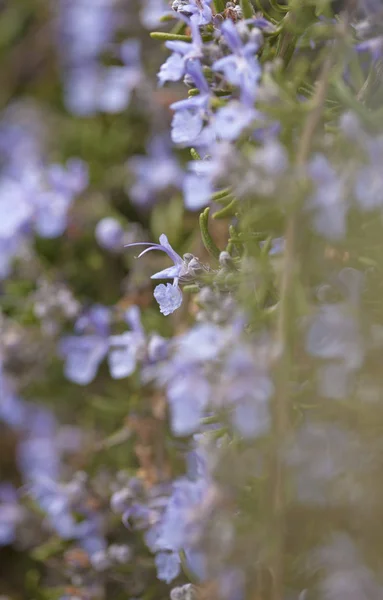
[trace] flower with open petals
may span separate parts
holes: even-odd
[[[161,284],[156,287],[154,291],[154,296],[160,307],[160,311],[166,316],[173,313],[182,304],[182,293],[178,286],[179,279],[184,279],[188,277],[188,266],[184,259],[175,252],[171,246],[165,234],[162,234],[159,239],[160,244],[142,243],[138,243],[128,244],[127,247],[144,245],[149,246],[139,254],[138,259],[151,250],[159,250],[165,252],[173,261],[174,265],[150,276],[153,279],[173,279],[173,284]]]

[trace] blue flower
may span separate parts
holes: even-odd
[[[378,36],[362,42],[358,43],[355,47],[356,51],[361,53],[364,52],[369,52],[372,58],[375,62],[382,57],[383,49],[383,36]]]
[[[62,339],[59,344],[59,353],[65,360],[65,364],[64,371],[67,378],[71,381],[80,385],[87,385],[93,380],[101,363],[106,356],[109,348],[109,330],[110,314],[108,309],[100,305],[95,305],[77,320],[75,326],[75,331],[82,334],[86,330],[90,330],[94,333],[85,335],[67,336]]]
[[[192,481],[185,477],[174,481],[172,494],[169,500],[160,527],[160,533],[157,543],[158,549],[169,550],[169,551],[178,552],[190,545],[191,534],[196,533],[203,524],[197,518],[198,509],[209,486],[209,481],[202,478]]]
[[[249,347],[243,346],[231,351],[227,358],[223,372],[223,381],[225,392],[225,402],[231,413],[231,420],[236,431],[245,438],[256,438],[268,432],[271,423],[270,414],[269,400],[273,393],[273,385],[270,378],[261,364],[254,366],[257,362]]]
[[[97,225],[95,231],[95,236],[98,243],[101,247],[112,252],[117,252],[121,250],[123,246],[124,230],[121,224],[115,219],[111,217],[107,217],[100,220]]]
[[[138,40],[131,39],[126,41],[121,45],[120,52],[121,58],[124,63],[124,66],[114,66],[106,67],[103,72],[103,76],[99,92],[98,102],[100,110],[110,113],[118,113],[125,109],[129,103],[132,92],[138,85],[142,76],[140,58],[140,45]]]
[[[169,4],[167,0],[142,0],[142,6],[140,14],[142,24],[149,30],[159,25],[161,17],[169,10]]]
[[[255,110],[248,106],[243,106],[238,102],[232,101],[225,106],[219,109],[215,114],[213,122],[213,127],[218,138],[230,141],[235,141],[246,127],[248,127],[257,115]]]
[[[137,306],[133,306],[126,312],[126,319],[132,330],[119,335],[114,335],[109,337],[109,346],[110,348],[108,356],[109,367],[111,375],[114,379],[119,379],[127,377],[133,373],[136,367],[138,355],[143,353],[146,339],[145,334],[140,319],[140,312]]]
[[[364,350],[360,332],[359,333],[358,325],[353,316],[349,311],[347,305],[342,303],[336,304],[325,304],[321,306],[319,311],[314,317],[307,334],[306,343],[306,348],[308,353],[317,358],[342,361],[349,369],[356,369],[360,367],[363,361],[364,355]]]
[[[155,558],[155,561],[157,569],[157,575],[160,580],[169,583],[175,579],[179,575],[180,571],[180,559],[178,553],[170,552],[158,552]]]
[[[213,188],[210,174],[211,168],[209,161],[193,161],[188,164],[189,172],[184,176],[183,190],[185,207],[190,210],[199,210],[208,204],[211,198],[213,192]]]
[[[118,113],[125,109],[129,103],[133,91],[141,81],[142,75],[139,53],[139,42],[133,39],[124,42],[120,49],[119,57],[124,64],[119,66],[104,66],[99,64],[96,58],[86,62],[81,62],[72,66],[66,75],[65,88],[65,95],[66,103],[70,111],[79,116],[89,116],[95,114],[98,110],[110,113]]]
[[[0,483],[0,547],[10,545],[15,541],[16,535],[16,526],[22,521],[23,515],[23,508],[19,505],[16,490],[11,483]]]
[[[93,381],[99,366],[105,357],[109,348],[107,339],[94,335],[87,335],[85,336],[72,336],[64,337],[59,344],[59,351],[61,355],[65,360],[65,369],[64,367],[65,376],[71,381],[80,385],[86,385]]]
[[[206,92],[208,88],[206,81],[203,83],[201,78],[202,72],[202,68],[199,62],[203,55],[203,44],[196,18],[192,17],[190,21],[190,25],[192,33],[192,43],[180,41],[170,41],[166,42],[166,47],[174,52],[161,67],[158,76],[161,85],[168,81],[178,81],[187,73],[193,77],[193,81],[197,77],[196,85],[201,84]]]
[[[198,16],[198,25],[205,25],[211,22],[212,18],[212,11],[210,7],[211,0],[190,0],[189,3],[183,6],[179,10],[179,12],[183,12]]]
[[[181,306],[182,302],[182,293],[178,286],[173,284],[168,283],[165,285],[163,284],[157,285],[154,291],[154,296],[160,307],[160,312],[166,316],[173,313],[177,309]]]
[[[158,200],[158,194],[172,188],[179,188],[182,180],[182,172],[177,161],[170,151],[170,140],[165,139],[161,136],[155,136],[148,145],[146,156],[135,156],[129,160],[127,164],[128,168],[135,176],[135,180],[131,186],[129,181],[126,187],[129,196],[135,204],[146,206],[151,204]]]
[[[355,186],[355,197],[360,209],[366,211],[373,210],[382,206],[383,206],[383,174],[380,166],[375,164],[362,167],[357,171]]]
[[[181,55],[177,53],[173,53],[165,62],[160,68],[158,75],[159,80],[161,84],[163,84],[168,81],[178,81],[184,76],[185,72],[185,68],[184,59]]]
[[[174,143],[184,146],[199,145],[199,139],[203,129],[205,122],[210,114],[208,109],[210,98],[208,94],[202,94],[172,104],[171,108],[176,111],[171,124],[171,138]]]
[[[210,386],[198,368],[187,367],[171,380],[167,387],[167,396],[170,408],[172,429],[173,433],[177,436],[186,436],[197,431],[200,425],[201,419],[208,404],[210,395]]]
[[[223,72],[226,79],[229,83],[240,88],[241,92],[241,101],[245,104],[252,106],[256,97],[257,89],[261,74],[261,68],[255,53],[258,49],[258,44],[252,41],[243,44],[235,25],[231,20],[227,20],[222,24],[221,31],[223,36],[232,53],[232,54],[217,60],[213,65],[213,70]]]
[[[139,254],[138,259],[151,250],[159,250],[165,252],[172,260],[174,265],[163,270],[151,276],[152,279],[173,279],[173,285],[169,284],[165,285],[161,284],[156,287],[154,291],[154,296],[159,304],[161,312],[165,315],[169,315],[179,308],[182,302],[182,294],[178,286],[178,281],[187,278],[189,274],[187,265],[183,259],[175,252],[169,243],[166,235],[162,234],[159,239],[160,244],[142,243],[138,243],[128,244],[126,247],[145,245],[149,247]]]

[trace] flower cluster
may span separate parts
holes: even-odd
[[[382,598],[379,563],[382,546],[377,525],[382,515],[381,457],[383,312],[381,305],[383,208],[382,57],[382,15],[379,1],[330,2],[190,0],[126,2],[118,0],[60,0],[54,8],[52,32],[58,56],[58,79],[51,88],[51,62],[34,101],[12,102],[0,116],[0,407],[0,547],[13,546],[27,561],[27,597],[99,600],[109,597],[237,600]],[[46,85],[51,97],[64,96],[51,110],[36,110]],[[28,79],[16,69],[10,96],[24,89]],[[21,28],[29,36],[29,12]],[[5,14],[13,24],[13,7]]]

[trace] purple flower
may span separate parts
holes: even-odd
[[[170,552],[158,552],[155,558],[155,561],[157,569],[157,573],[158,579],[169,583],[175,579],[179,575],[180,571],[180,559],[178,553]]]
[[[178,163],[170,151],[169,145],[169,141],[161,136],[156,136],[149,142],[147,156],[135,156],[128,161],[127,165],[129,170],[134,174],[135,178],[133,185],[126,185],[127,192],[134,203],[143,206],[149,205],[158,199],[158,193],[174,187],[179,188],[182,178],[182,173]]]
[[[60,164],[52,164],[47,169],[47,178],[51,188],[70,197],[81,193],[86,189],[89,180],[88,167],[86,163],[80,159],[76,158],[73,158],[68,160],[65,167]]]
[[[122,44],[120,51],[120,58],[124,64],[119,66],[101,66],[96,59],[84,63],[82,62],[71,67],[66,76],[65,95],[67,105],[70,111],[79,116],[89,116],[95,114],[98,110],[110,113],[118,113],[125,109],[129,103],[133,91],[141,81],[142,75],[139,53],[139,42],[135,40],[128,40]]]
[[[161,313],[167,316],[171,314],[181,306],[182,302],[182,293],[178,286],[173,284],[168,283],[166,284],[161,284],[156,287],[154,291],[154,296],[159,305]]]
[[[165,62],[160,68],[160,70],[158,74],[158,78],[161,84],[163,84],[168,81],[178,81],[184,76],[185,72],[185,68],[184,59],[181,54],[177,53],[173,53]]]
[[[75,326],[75,332],[80,333],[90,329],[93,333],[85,335],[67,336],[62,339],[59,344],[59,352],[65,361],[64,371],[67,378],[71,381],[80,385],[87,385],[93,380],[101,363],[105,358],[109,348],[109,343],[108,339],[109,333],[110,314],[108,309],[100,305],[95,305],[77,320]]]
[[[95,377],[99,366],[107,354],[108,348],[108,344],[107,339],[96,335],[87,335],[85,336],[69,336],[62,339],[59,345],[59,350],[60,354],[65,360],[65,376],[71,381],[80,385],[88,385]]]
[[[37,233],[41,236],[47,238],[53,238],[63,234],[67,225],[67,214],[75,195],[81,193],[86,187],[88,183],[88,172],[87,165],[82,161],[78,159],[73,159],[67,162],[66,169],[62,165],[54,164],[48,167],[46,174],[42,173],[41,179],[46,179],[49,186],[47,192],[44,188],[44,182],[37,178],[29,183],[30,187],[30,193],[34,194],[35,213],[34,218],[34,226]]]
[[[375,37],[365,41],[358,43],[355,47],[356,51],[361,53],[364,52],[369,52],[373,60],[373,61],[377,61],[382,55],[383,49],[383,36],[378,36],[380,37]]]
[[[159,304],[161,312],[165,315],[169,315],[179,308],[182,302],[182,294],[178,286],[178,281],[188,277],[188,270],[187,265],[183,259],[175,252],[169,243],[166,235],[162,234],[159,239],[160,244],[142,243],[137,243],[129,244],[125,247],[148,245],[146,246],[150,246],[140,253],[139,258],[152,250],[159,250],[165,252],[172,260],[174,265],[163,270],[151,276],[152,279],[173,279],[173,285],[169,284],[165,285],[161,284],[154,289],[154,296]]]
[[[315,357],[322,359],[338,360],[343,362],[349,369],[356,369],[360,367],[363,361],[364,353],[363,345],[357,322],[347,309],[347,305],[340,303],[338,304],[324,304],[314,318],[307,333],[306,346],[308,353]]]
[[[198,165],[194,166],[192,162],[188,168],[192,171],[185,175],[183,189],[185,207],[190,210],[199,210],[209,204],[213,190],[209,176],[198,174]]]
[[[273,393],[273,385],[268,375],[261,365],[255,367],[256,361],[249,347],[243,346],[231,351],[228,356],[225,363],[222,382],[225,392],[224,402],[230,411],[232,423],[236,431],[245,438],[256,438],[268,432],[270,425],[270,417],[269,400]]]
[[[172,121],[171,138],[174,143],[183,146],[199,145],[199,139],[203,129],[205,122],[210,114],[208,108],[210,97],[206,93],[201,95],[189,98],[172,104],[171,108],[176,111]]]
[[[140,43],[136,40],[129,40],[124,42],[121,48],[121,58],[125,64],[122,66],[105,67],[98,100],[100,110],[110,113],[117,113],[123,111],[129,103],[132,91],[139,83],[141,79],[140,48]]]
[[[118,16],[114,6],[109,0],[99,0],[90,5],[86,0],[59,0],[58,5],[59,12],[58,17],[58,37],[63,63],[85,62],[96,58],[107,44],[111,41],[118,23]]]
[[[212,0],[190,0],[188,4],[183,5],[179,8],[179,12],[183,12],[188,14],[197,15],[198,19],[198,25],[205,25],[211,22],[212,18],[212,12],[210,6]]]
[[[152,29],[158,25],[162,16],[169,10],[169,2],[166,0],[143,0],[141,3],[142,6],[140,14],[142,24],[148,29]]]
[[[100,220],[97,225],[95,231],[95,236],[98,243],[101,247],[112,252],[117,252],[121,250],[123,246],[124,230],[121,224],[115,219],[111,217],[107,217]]]
[[[126,319],[132,330],[119,335],[110,336],[109,341],[110,348],[108,357],[109,367],[111,375],[114,379],[118,379],[127,377],[133,373],[136,367],[138,354],[143,351],[146,339],[145,334],[140,319],[140,312],[137,306],[133,306],[126,312]]]
[[[6,483],[0,483],[0,546],[6,546],[14,542],[16,535],[16,527],[22,520],[24,510],[18,503],[17,493],[12,484]]]
[[[375,164],[362,167],[357,171],[355,186],[355,198],[361,210],[366,211],[373,210],[382,206],[383,204],[383,174],[380,166]]]
[[[210,393],[210,385],[202,375],[199,369],[184,367],[184,371],[174,377],[169,383],[167,387],[167,396],[171,413],[172,432],[177,436],[186,436],[191,434],[198,430],[201,419],[208,404]]]
[[[161,85],[168,81],[178,81],[187,73],[193,77],[193,81],[197,77],[196,85],[201,84],[206,92],[208,89],[207,82],[203,83],[202,69],[199,61],[203,55],[203,44],[196,18],[192,16],[190,23],[192,34],[192,43],[181,41],[170,41],[166,42],[166,47],[174,52],[161,67],[158,76]]]
[[[246,127],[248,127],[257,115],[255,110],[248,106],[243,106],[238,102],[232,101],[225,106],[219,109],[215,114],[213,122],[213,127],[218,138],[230,141],[235,141]]]
[[[259,45],[251,40],[244,45],[235,26],[231,20],[226,20],[222,25],[221,30],[224,38],[232,53],[232,54],[217,60],[213,65],[214,70],[222,72],[229,83],[240,88],[241,92],[241,102],[252,107],[256,96],[258,83],[261,76],[261,68],[255,53],[258,49]]]

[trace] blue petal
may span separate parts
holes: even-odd
[[[113,379],[118,379],[124,378],[130,376],[134,372],[136,365],[136,361],[135,352],[130,348],[127,347],[123,348],[117,348],[109,350],[108,360],[110,373]]]
[[[173,313],[177,309],[181,306],[182,302],[182,293],[178,286],[173,285],[169,283],[165,285],[161,284],[156,287],[154,291],[154,296],[158,303],[160,308],[160,312],[166,316]]]
[[[200,177],[196,174],[192,173],[185,176],[183,190],[185,207],[190,210],[198,210],[206,206],[209,202],[213,191],[210,178],[204,177]]]
[[[179,277],[180,267],[178,265],[166,268],[161,271],[156,273],[151,276],[151,279],[173,279],[177,277]]]
[[[177,553],[173,553],[159,552],[156,556],[155,561],[157,569],[157,573],[158,579],[169,583],[173,580],[179,575],[180,571],[180,559]]]
[[[267,403],[263,402],[259,402],[257,398],[253,398],[249,396],[238,403],[234,410],[233,418],[233,424],[240,434],[247,439],[251,438],[255,438],[266,433],[269,429],[270,425],[270,417]]]
[[[91,382],[94,378],[100,363],[104,358],[106,354],[108,346],[107,341],[98,336],[89,335],[81,337],[71,336],[63,339],[60,344],[60,350],[62,355],[66,358],[65,371],[66,377],[71,381],[81,385],[85,385]]]
[[[188,110],[181,110],[176,112],[173,118],[171,128],[172,126],[171,135],[173,143],[185,145],[193,143],[201,132],[203,127],[203,119],[199,113],[195,114]]]
[[[243,106],[236,102],[232,102],[224,107],[220,108],[217,112],[215,116],[214,128],[217,135],[222,139],[232,141],[236,140],[243,130],[245,128],[253,121],[256,115],[255,111],[249,107]]]
[[[177,53],[173,53],[160,68],[160,70],[158,74],[158,78],[161,84],[163,84],[168,81],[179,81],[183,77],[185,70],[184,60],[182,56]]]

